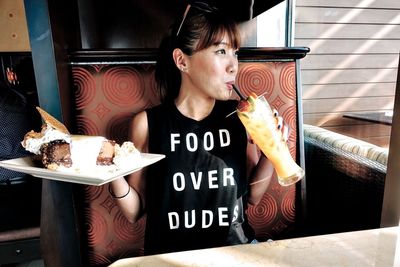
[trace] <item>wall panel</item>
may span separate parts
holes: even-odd
[[[380,34],[380,37],[386,39],[400,39],[400,27],[396,24],[389,25],[373,24],[344,24],[332,23],[328,24],[320,23],[304,23],[298,22],[296,35],[302,38],[309,38],[320,39],[324,38],[347,39],[369,39],[374,36]]]
[[[400,7],[400,1],[394,0],[367,0],[369,1],[363,0],[337,0],[333,1],[321,0],[302,0],[297,3],[298,6],[311,6],[332,7],[332,8],[339,7],[351,7],[378,8],[395,8],[399,9]]]
[[[304,122],[320,126],[338,126],[348,124],[348,120],[343,120],[343,114],[350,112],[381,111],[393,110],[396,76],[398,65],[400,45],[400,0],[384,0],[380,1],[366,0],[337,0],[333,1],[319,0],[297,0],[295,14],[295,31],[294,46],[308,46],[312,51],[301,61],[303,97]]]
[[[340,40],[334,39],[312,39],[314,40],[298,38],[296,40],[296,46],[308,46],[311,50],[312,54],[367,54],[375,53],[380,54],[390,53],[395,55],[399,52],[400,40],[371,39],[367,40],[353,39]]]
[[[1,0],[0,3],[0,52],[26,52],[31,50],[30,47],[27,26],[27,21],[26,23],[24,4],[23,0]]]
[[[400,15],[397,9],[373,9],[361,8],[347,7],[343,8],[319,7],[310,6],[308,7],[298,6],[296,9],[296,22],[319,23],[348,23],[357,24],[361,23],[368,24],[380,24],[384,25],[391,24],[398,24],[400,21]]]
[[[353,98],[358,97],[362,97],[385,96],[392,97],[395,91],[395,83],[363,83],[355,84],[348,83],[346,84],[325,84],[303,85],[303,98],[308,100],[309,99],[324,99],[349,97]]]
[[[303,100],[303,111],[305,114],[310,113],[320,113],[328,111],[336,113],[357,112],[365,111],[388,110],[393,107],[394,101],[392,97],[388,97],[374,97],[352,98],[341,98],[319,99]]]
[[[335,55],[327,54],[311,54],[307,56],[307,60],[302,61],[302,70],[313,69],[341,69],[348,68],[346,69],[363,68],[391,68],[396,69],[398,60],[397,61],[398,56],[391,54],[333,54]]]
[[[317,70],[319,69],[311,70],[303,70],[302,73],[304,73],[302,80],[303,85],[318,84],[334,84],[357,83],[395,83],[397,70],[395,69],[388,69],[384,68],[378,69],[370,69],[366,68],[364,69],[334,69],[328,70],[330,69]]]

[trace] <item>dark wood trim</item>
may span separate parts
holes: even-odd
[[[400,52],[398,65],[395,97],[395,101],[393,111],[393,116],[389,149],[389,155],[387,167],[387,173],[385,183],[385,187],[383,205],[381,218],[381,227],[390,227],[399,225],[400,211],[400,182],[399,178],[400,174],[400,144],[399,140],[400,130]]]
[[[103,63],[113,63],[122,64],[150,62],[155,62],[157,58],[157,49],[120,49],[118,50],[85,50],[73,51],[69,53],[69,60],[70,64]],[[240,49],[239,54],[239,61],[250,61],[281,60],[289,60],[300,59],[306,56],[310,49],[307,47],[280,47],[254,48],[245,47]]]
[[[40,244],[42,257],[46,266],[74,266],[79,267],[84,266],[81,262],[85,260],[81,253],[81,249],[80,236],[78,236],[80,226],[76,224],[76,204],[74,200],[74,184],[65,182],[44,179],[42,189],[42,207]]]
[[[243,61],[272,60],[279,60],[300,59],[305,57],[310,50],[308,47],[273,47],[251,48],[245,47],[240,49],[239,54],[239,60]]]
[[[115,62],[119,64],[124,62],[131,63],[141,63],[145,61],[155,62],[157,58],[157,49],[136,49],[132,50],[122,49],[117,50],[84,50],[74,51],[69,53],[69,58],[70,64],[90,63],[103,62]]]

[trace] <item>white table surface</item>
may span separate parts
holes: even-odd
[[[391,227],[369,230],[317,236],[290,239],[268,242],[262,242],[258,244],[251,244],[181,252],[172,253],[149,256],[121,259],[110,265],[111,267],[144,266],[232,266],[277,266],[282,267],[293,266],[300,267],[305,266],[310,267],[319,266],[362,267],[375,266],[379,267],[394,266],[400,266],[400,262],[397,258],[400,251],[396,254],[396,244],[398,240],[399,232],[400,227]]]

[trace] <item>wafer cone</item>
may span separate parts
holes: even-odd
[[[70,134],[66,126],[59,121],[44,110],[39,107],[36,107],[36,108],[40,114],[45,123],[49,125],[57,130],[66,134]]]

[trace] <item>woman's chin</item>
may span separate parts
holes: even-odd
[[[229,92],[224,92],[224,93],[219,95],[219,98],[216,99],[220,100],[224,101],[229,100],[234,98],[232,94],[232,91],[227,91]]]

